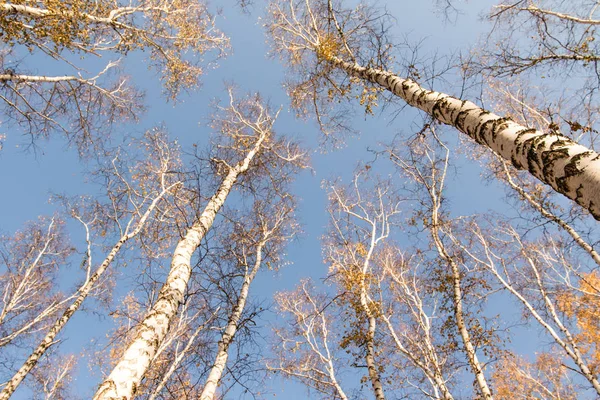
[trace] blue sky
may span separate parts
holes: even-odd
[[[256,1],[250,15],[242,14],[232,0],[218,2],[223,12],[217,18],[217,26],[231,38],[232,54],[219,62],[219,67],[206,73],[200,90],[182,97],[177,103],[166,103],[157,80],[142,61],[143,55],[133,54],[123,60],[124,69],[146,93],[147,112],[142,116],[139,125],[123,125],[121,133],[139,132],[161,123],[166,125],[173,139],[177,138],[184,148],[194,143],[205,144],[210,133],[206,124],[211,100],[225,97],[225,82],[234,82],[242,91],[259,91],[274,104],[284,106],[275,127],[279,133],[299,137],[306,146],[317,150],[321,139],[316,125],[312,120],[302,121],[295,118],[281,84],[285,72],[279,61],[268,56],[266,41],[259,18],[264,7],[264,2]],[[275,274],[264,270],[251,289],[251,294],[270,303],[273,291],[291,289],[302,278],[310,276],[317,280],[323,278],[328,270],[321,260],[320,238],[327,223],[326,194],[321,187],[321,180],[340,177],[347,183],[358,162],[372,159],[372,154],[366,150],[380,148],[380,143],[390,141],[396,134],[410,132],[414,127],[416,112],[407,109],[392,121],[389,114],[366,116],[358,110],[352,124],[362,133],[357,137],[348,138],[346,146],[338,150],[326,152],[315,151],[311,154],[313,171],[306,171],[298,177],[295,188],[301,199],[298,213],[304,232],[288,249],[288,259],[293,263]],[[1,126],[0,132],[8,135],[4,148],[0,153],[0,186],[3,194],[0,198],[0,231],[9,235],[39,215],[53,213],[56,207],[48,202],[51,193],[93,194],[96,189],[86,182],[86,173],[75,152],[58,138],[40,142],[36,151],[27,150],[23,145],[24,139],[17,130]],[[441,15],[435,12],[433,1],[411,1],[379,0],[397,20],[392,32],[398,39],[406,35],[414,42],[424,39],[422,53],[449,55],[468,50],[488,27],[477,18],[495,2],[488,0],[459,4],[464,14],[459,16],[455,24],[445,23]],[[452,177],[448,194],[454,215],[467,214],[506,207],[500,191],[495,185],[481,185],[479,164],[463,159],[458,164],[458,173]],[[81,344],[89,344],[95,333],[86,328],[91,324],[104,325],[103,319],[81,313],[70,324],[66,335],[69,339],[68,349],[76,349]],[[278,382],[270,388],[279,398],[294,399],[306,398],[306,392],[297,386]],[[89,391],[98,383],[88,378],[87,367],[83,361],[77,387]],[[81,229],[74,228],[71,234],[75,242],[80,242]],[[445,136],[455,144],[454,132]],[[44,64],[39,64],[36,69],[43,70]]]

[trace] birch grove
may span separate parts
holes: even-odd
[[[0,394],[0,398],[8,399],[27,375],[36,365],[44,354],[55,342],[57,336],[73,315],[81,306],[90,293],[95,289],[106,270],[111,264],[123,246],[140,234],[147,224],[163,198],[168,195],[183,182],[173,181],[167,173],[178,165],[177,150],[165,142],[160,132],[147,133],[147,145],[151,150],[147,157],[158,157],[156,161],[145,160],[134,167],[138,170],[138,189],[133,188],[116,165],[116,160],[118,156],[111,160],[114,178],[119,181],[112,190],[118,189],[118,185],[124,187],[132,205],[131,216],[128,221],[123,221],[123,229],[118,240],[107,254],[105,259],[94,269],[91,249],[90,226],[93,222],[85,222],[82,216],[75,216],[85,226],[88,248],[85,262],[86,266],[86,275],[83,282],[72,296],[62,302],[69,305],[51,325],[44,337],[24,363],[6,385]],[[142,187],[148,192],[143,196],[140,192]]]
[[[218,213],[238,180],[254,166],[253,159],[261,157],[261,153],[276,149],[277,140],[273,137],[272,128],[277,115],[273,116],[257,96],[252,97],[236,102],[230,89],[230,99],[229,106],[221,109],[221,116],[215,117],[214,122],[221,130],[225,140],[219,146],[227,158],[218,158],[218,152],[213,160],[218,166],[218,171],[224,176],[218,188],[196,220],[177,244],[174,253],[169,273],[155,303],[140,323],[135,337],[127,347],[111,373],[100,386],[95,396],[96,399],[109,399],[119,397],[131,398],[135,393],[158,348],[162,343],[183,299],[191,273],[191,257],[213,224]],[[285,155],[285,162],[292,162],[302,157],[298,152]]]
[[[0,398],[129,400],[307,398],[314,399],[594,399],[600,397],[600,170],[598,113],[600,5],[596,0],[497,0],[490,3],[441,0],[411,3],[337,0],[16,0],[0,3],[0,333]]]

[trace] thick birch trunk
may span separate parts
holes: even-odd
[[[198,219],[188,230],[182,240],[177,244],[172,261],[170,271],[154,305],[139,325],[136,336],[127,348],[119,361],[110,374],[100,386],[94,397],[95,400],[106,400],[110,399],[129,400],[133,397],[158,348],[164,339],[182,301],[191,275],[191,257],[212,225],[218,212],[222,206],[238,178],[241,174],[248,170],[250,163],[261,147],[268,133],[263,133],[255,145],[242,162],[231,168],[215,194],[211,199]]]
[[[245,275],[237,303],[233,310],[226,327],[218,344],[218,349],[213,366],[210,372],[199,400],[213,400],[216,390],[220,381],[228,359],[228,349],[237,331],[239,322],[247,300],[250,286],[261,265],[262,259],[262,251],[265,241],[261,241],[257,247],[255,263],[250,273]]]
[[[121,237],[111,250],[103,262],[91,276],[84,283],[80,288],[78,296],[72,304],[66,309],[61,317],[57,320],[37,347],[30,355],[22,366],[6,385],[0,394],[0,400],[6,400],[10,398],[19,385],[27,375],[36,365],[48,349],[55,343],[55,339],[58,334],[67,323],[73,315],[79,308],[97,282],[114,259],[117,254],[125,243],[132,238],[138,235],[161,198],[167,193],[164,190],[150,205],[137,224],[136,228],[131,232]]]
[[[343,70],[350,75],[363,79],[383,87],[404,100],[410,105],[424,111],[442,123],[453,126],[480,144],[487,146],[518,169],[526,169],[540,180],[588,210],[596,219],[600,221],[600,158],[599,154],[558,133],[545,133],[520,125],[508,118],[504,118],[487,111],[469,101],[459,99],[443,93],[426,90],[412,80],[401,78],[387,71],[365,67],[344,61],[336,57],[331,57],[329,61],[332,65]]]

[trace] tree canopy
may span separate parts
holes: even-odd
[[[476,4],[454,0],[411,3],[337,0],[269,0],[208,2],[203,0],[17,0],[0,4],[0,181],[4,190],[0,202],[0,399],[19,398],[169,399],[290,398],[356,399],[369,398],[593,399],[600,396],[600,230],[600,158],[598,146],[598,33],[600,7],[595,0],[487,0]]]

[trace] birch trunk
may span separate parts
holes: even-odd
[[[113,247],[103,262],[97,269],[84,283],[79,289],[77,298],[64,312],[62,316],[55,322],[46,335],[22,366],[8,382],[0,394],[0,400],[8,400],[23,380],[36,365],[45,353],[55,342],[56,337],[79,308],[88,295],[96,283],[110,265],[121,248],[127,241],[139,234],[146,222],[160,200],[172,186],[168,190],[163,190],[159,195],[150,205],[137,224],[134,230],[122,236],[118,242]]]
[[[177,245],[173,257],[170,271],[154,305],[139,325],[136,336],[127,348],[119,361],[110,374],[100,386],[94,396],[94,400],[106,400],[111,399],[128,400],[132,399],[158,348],[164,339],[181,303],[191,275],[191,257],[212,225],[218,212],[223,205],[232,188],[240,175],[247,171],[253,158],[259,151],[269,132],[262,132],[254,146],[248,153],[242,162],[231,168],[215,194],[208,203],[200,216]]]
[[[455,261],[448,253],[440,236],[440,226],[439,211],[441,204],[441,194],[448,164],[448,157],[446,154],[444,169],[440,177],[439,189],[435,187],[436,183],[434,178],[433,187],[427,187],[432,202],[431,221],[430,231],[436,249],[441,259],[445,261],[451,269],[452,289],[452,294],[454,306],[454,315],[457,327],[463,343],[468,362],[476,378],[477,384],[481,392],[482,397],[487,400],[492,400],[493,396],[483,373],[483,369],[471,340],[469,330],[464,318],[462,298],[461,279],[459,267]]]
[[[471,340],[469,332],[464,317],[462,298],[462,292],[460,284],[460,272],[458,266],[451,257],[447,254],[435,227],[433,232],[435,246],[441,257],[448,263],[451,268],[452,274],[454,313],[457,327],[463,343],[468,362],[471,367],[476,378],[477,383],[482,394],[483,398],[491,400],[493,398],[485,377],[479,360]]]
[[[399,77],[387,71],[365,67],[344,61],[334,56],[327,59],[331,64],[351,75],[383,87],[404,100],[411,106],[421,109],[440,122],[454,127],[466,134],[478,143],[487,146],[518,169],[526,169],[535,177],[588,210],[596,219],[600,221],[600,154],[585,147],[558,133],[546,133],[520,125],[508,118],[501,117],[483,109],[470,101],[459,99],[443,93],[426,90],[412,80]]]
[[[385,400],[385,396],[379,372],[375,359],[375,346],[374,344],[376,328],[376,318],[371,308],[365,279],[369,270],[369,266],[376,244],[377,225],[373,224],[372,228],[370,245],[363,264],[360,285],[360,303],[367,317],[368,327],[366,338],[366,345],[367,353],[365,358],[373,390],[377,400]]]
[[[244,281],[242,285],[237,303],[232,312],[227,325],[218,344],[218,349],[213,366],[210,372],[199,400],[213,400],[216,390],[220,381],[228,359],[228,349],[237,331],[239,322],[247,300],[250,286],[261,265],[262,259],[262,250],[266,242],[264,239],[258,244],[256,252],[256,259],[253,267],[249,274],[245,273]]]

